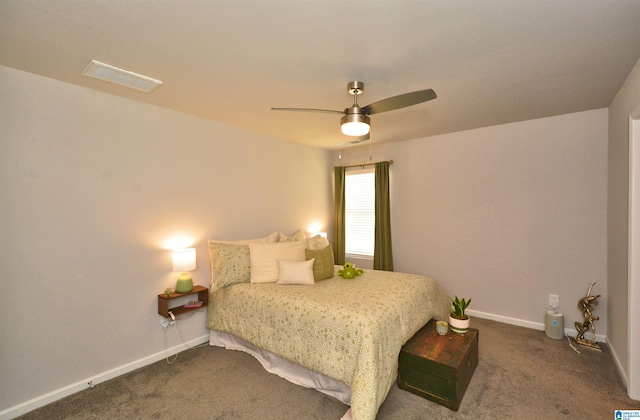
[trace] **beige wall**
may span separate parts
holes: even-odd
[[[602,295],[597,313],[602,319],[596,323],[598,335],[604,336],[607,332],[606,220],[607,192],[607,109],[592,111],[503,125],[390,144],[373,146],[373,161],[391,159],[392,228],[395,270],[429,275],[441,282],[450,294],[474,298],[470,308],[483,316],[541,329],[548,306],[548,294],[559,294],[561,311],[565,314],[565,327],[572,331],[574,321],[582,320],[576,302],[586,294],[590,282],[597,282],[594,292]],[[342,159],[334,154],[334,163],[341,165],[369,162],[369,145],[342,150]]]
[[[0,239],[0,412],[34,398],[72,386],[81,381],[154,355],[163,357],[165,346],[157,308],[157,294],[174,285],[177,274],[171,272],[169,247],[177,236],[196,246],[198,269],[192,274],[197,284],[208,285],[207,237],[236,239],[265,235],[276,229],[291,234],[315,221],[327,227],[333,214],[329,152],[246,132],[242,130],[0,66]],[[203,311],[178,324],[185,342],[206,336]],[[171,330],[167,336],[169,348],[180,344]]]
[[[608,324],[608,338],[614,354],[621,368],[625,381],[629,378],[628,301],[628,254],[629,158],[629,119],[632,113],[640,108],[640,60],[632,71],[609,107],[608,181],[608,291],[610,304]],[[637,378],[640,372],[635,372]]]

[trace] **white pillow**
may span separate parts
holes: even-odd
[[[277,284],[286,284],[290,285],[294,284],[301,285],[311,285],[315,284],[313,272],[313,263],[316,259],[312,259],[300,262],[288,261],[280,259],[277,260],[279,273]]]
[[[282,233],[281,232],[279,238],[278,242],[285,242],[298,241],[305,240],[306,238],[306,234],[301,230],[297,232],[292,236],[288,236]]]
[[[252,243],[248,244],[250,251],[251,283],[261,283],[276,282],[278,279],[278,267],[277,260],[281,259],[289,261],[305,261],[306,257],[305,252],[305,241],[296,241],[294,242],[270,243]]]
[[[224,240],[218,240],[210,239],[209,242],[219,243],[245,245],[251,243],[276,243],[278,238],[278,232],[274,232],[264,237],[255,239],[235,240],[230,241]]]
[[[316,236],[311,238],[307,238],[307,249],[314,250],[320,250],[326,248],[329,244],[328,240],[325,238],[319,235]]]

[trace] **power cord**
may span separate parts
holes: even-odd
[[[581,353],[571,342],[570,338],[566,333],[565,336],[567,338],[569,345],[573,350],[579,354]]]
[[[204,346],[208,344],[207,342],[194,346],[189,346],[182,338],[179,332],[177,325],[177,320],[174,314],[170,310],[169,314],[171,318],[171,322],[167,321],[166,327],[163,322],[164,337],[165,349],[165,355],[168,348],[166,332],[168,326],[173,325],[177,337],[180,342],[189,350]],[[174,355],[172,360],[170,360],[170,356],[166,356],[166,360],[168,364],[173,364],[177,360],[179,352]],[[189,316],[193,315],[191,313]]]
[[[167,324],[163,323],[164,337],[165,351],[165,355],[168,348],[166,330],[169,325],[173,325],[176,326],[176,330],[177,332],[176,320],[175,316],[172,312],[168,312],[172,320],[171,321],[167,321]],[[176,361],[178,357],[178,353],[176,353],[173,358],[173,360],[170,360],[170,356],[166,355],[166,360],[168,364],[172,364]]]

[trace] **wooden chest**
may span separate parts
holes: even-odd
[[[477,329],[470,328],[467,333],[463,335],[452,333],[450,329],[447,335],[439,336],[435,327],[435,320],[432,320],[419,331],[402,347],[399,358],[398,387],[440,404],[452,410],[457,411],[461,401],[478,363],[478,343],[479,333]]]

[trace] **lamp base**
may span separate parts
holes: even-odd
[[[181,274],[177,280],[176,289],[175,287],[176,292],[181,293],[186,293],[190,292],[193,288],[193,283],[192,279],[187,272]]]

